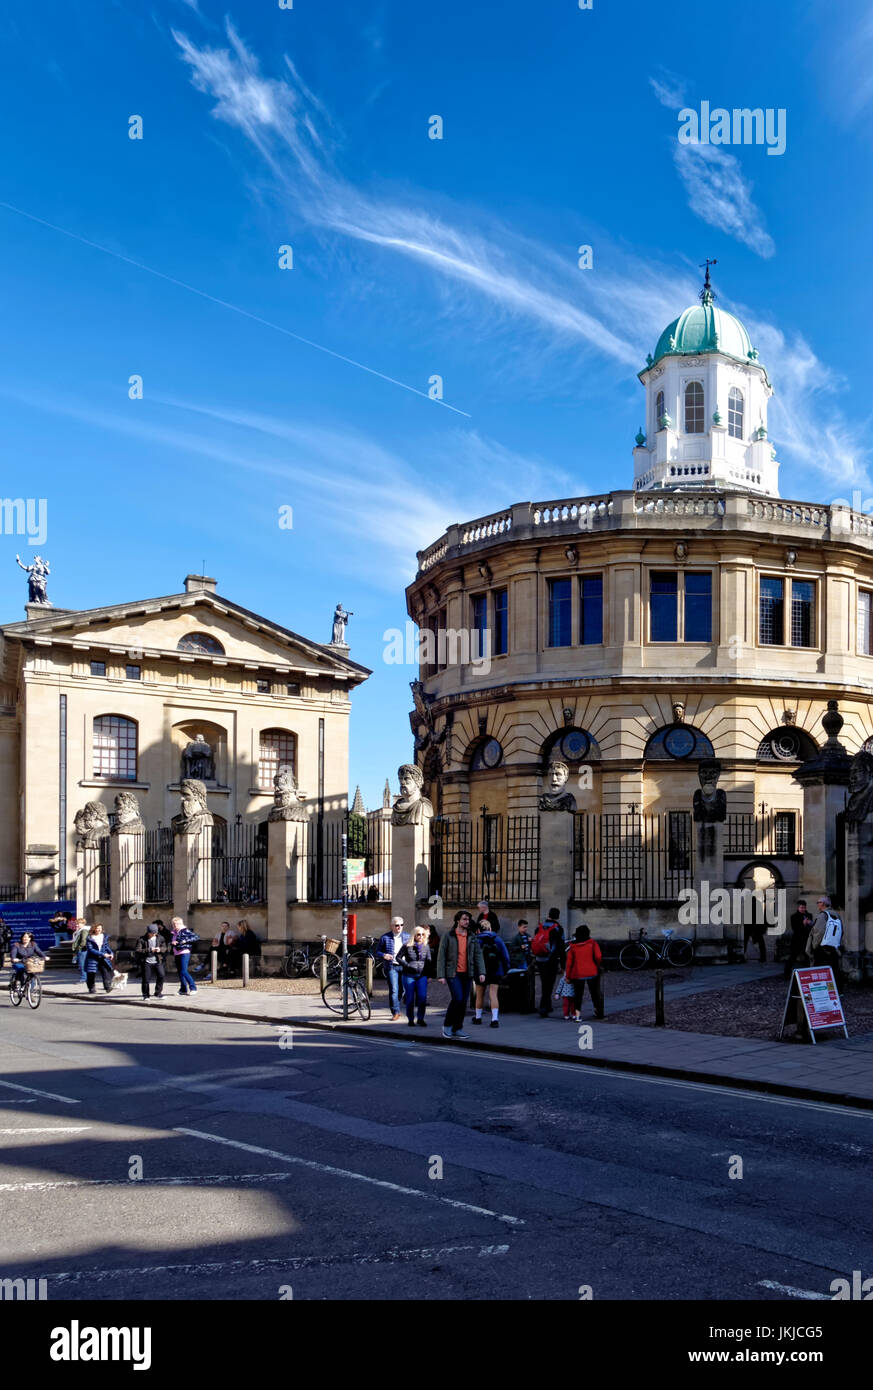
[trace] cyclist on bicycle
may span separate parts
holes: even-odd
[[[46,954],[35,942],[31,933],[25,930],[18,942],[12,944],[10,955],[13,977],[22,980],[26,977],[26,961],[34,957],[46,960]]]

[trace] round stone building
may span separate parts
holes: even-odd
[[[657,839],[665,873],[684,862],[700,760],[719,760],[727,810],[725,876],[730,882],[774,882],[823,891],[803,874],[804,790],[793,774],[826,743],[821,719],[836,699],[843,722],[838,739],[851,755],[873,737],[873,519],[844,505],[779,500],[777,459],[767,433],[767,410],[773,387],[743,324],[715,305],[707,273],[701,300],[666,327],[639,377],[645,389],[645,420],[633,451],[633,488],[594,496],[511,503],[491,515],[451,526],[418,556],[418,573],[407,591],[409,615],[420,627],[422,661],[411,721],[426,793],[439,817],[481,821],[498,842],[504,821],[536,814],[544,794],[571,794],[578,814],[576,895],[582,903],[663,898],[663,881],[641,895],[619,879],[584,880],[585,836],[611,816],[626,831],[635,816]]]

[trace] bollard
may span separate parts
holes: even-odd
[[[655,972],[655,1026],[661,1027],[665,1026],[664,1005],[664,992],[663,971],[658,968]]]
[[[366,988],[368,996],[372,998],[374,983],[374,960],[372,956],[367,955],[366,960]]]
[[[328,962],[326,953],[322,951],[319,962],[320,982],[320,987],[322,991],[326,988],[327,982],[327,972]]]
[[[218,966],[218,952],[216,948],[211,949],[211,982],[217,982]]]
[[[250,958],[248,952],[245,952],[242,956],[242,984],[243,988],[247,987],[249,983]]]

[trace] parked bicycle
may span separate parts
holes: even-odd
[[[664,943],[659,947],[647,938],[646,930],[641,928],[638,937],[623,947],[619,955],[620,965],[627,970],[636,970],[653,963],[682,967],[692,965],[694,950],[694,941],[675,936],[673,930],[669,928],[663,931]]]
[[[32,1010],[38,1008],[41,1001],[41,975],[42,961],[36,961],[39,968],[30,971],[13,968],[9,984],[9,994],[12,1005],[17,1008],[25,997],[29,1006]]]
[[[348,958],[348,1009],[350,1014],[357,1012],[365,1022],[371,1017],[371,1007],[366,985],[363,959],[362,955]],[[329,978],[321,993],[323,1002],[332,1012],[343,1013],[343,983],[341,969],[339,975],[334,978]]]

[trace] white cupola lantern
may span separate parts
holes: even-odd
[[[778,498],[778,463],[767,435],[767,404],[774,391],[744,326],[737,318],[715,306],[708,267],[716,262],[708,260],[700,304],[689,307],[665,329],[639,378],[646,388],[646,425],[637,436],[634,452],[634,490],[716,489],[745,491]]]

